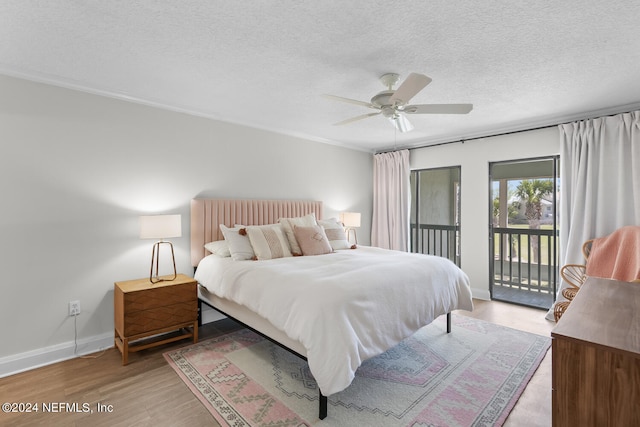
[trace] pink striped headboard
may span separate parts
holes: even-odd
[[[232,228],[235,224],[250,225],[261,225],[277,223],[278,219],[303,216],[314,212],[317,219],[322,219],[322,202],[317,201],[265,200],[192,199],[191,204],[191,258],[192,266],[197,266],[200,260],[209,253],[204,249],[204,244],[212,241],[224,239],[219,227],[220,223]]]

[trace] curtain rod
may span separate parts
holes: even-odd
[[[599,115],[577,119],[565,122],[560,122],[553,124],[545,125],[532,128],[509,131],[493,134],[460,139],[432,144],[426,144],[418,146],[401,148],[377,152],[374,154],[382,154],[406,149],[411,150],[424,148],[428,148],[457,143],[465,144],[465,142],[480,139],[489,138],[508,135],[550,128],[566,124],[605,117],[612,117],[621,114],[626,114],[638,110],[640,106],[634,105],[631,110]]]

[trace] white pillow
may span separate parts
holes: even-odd
[[[258,260],[266,260],[292,256],[287,239],[280,224],[272,224],[274,225],[256,226],[252,226],[246,227],[246,231],[256,256]]]
[[[292,254],[298,256],[303,254],[294,234],[294,230],[295,226],[308,227],[317,225],[315,213],[312,213],[302,217],[288,218],[281,218],[278,220],[287,238]]]
[[[237,226],[234,228],[229,228],[222,224],[221,223],[220,228],[229,247],[231,256],[235,260],[249,260],[255,258],[255,254],[248,236],[239,234],[241,228]]]
[[[326,220],[319,220],[317,224],[324,228],[326,236],[333,250],[350,249],[354,246],[347,240],[346,233],[343,226],[338,219],[334,218]]]
[[[205,249],[215,255],[222,257],[230,257],[231,255],[230,251],[229,246],[226,240],[220,240],[216,241],[210,242],[204,245]]]

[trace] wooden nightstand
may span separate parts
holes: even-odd
[[[179,274],[175,280],[159,282],[153,285],[148,278],[118,282],[114,285],[115,344],[122,354],[122,364],[127,365],[129,352],[133,352],[191,337],[196,344],[198,337],[198,323],[197,282],[192,278]],[[157,335],[154,339],[145,340],[141,339]],[[170,335],[166,333],[173,331],[179,331]]]

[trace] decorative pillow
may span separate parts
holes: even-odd
[[[215,255],[222,257],[230,257],[231,255],[230,251],[229,246],[226,240],[220,240],[216,241],[210,242],[204,245],[205,249]]]
[[[300,226],[304,227],[317,225],[315,214],[312,213],[302,217],[288,218],[280,218],[278,222],[280,223],[289,243],[289,246],[293,255],[296,256],[302,255],[302,252],[294,234],[294,226]]]
[[[298,243],[302,251],[303,255],[307,256],[312,255],[319,255],[331,253],[333,250],[328,240],[323,227],[317,225],[313,226],[307,227],[294,226],[294,233]]]
[[[246,227],[246,233],[248,236],[254,252],[258,260],[266,260],[292,256],[287,239],[280,224],[272,224],[274,225],[256,226],[252,226]]]
[[[348,240],[343,226],[336,217],[331,219],[318,221],[318,225],[322,226],[324,229],[329,242],[331,246],[334,250],[350,249],[354,246]]]
[[[229,228],[221,224],[220,228],[229,247],[231,257],[235,260],[250,260],[256,257],[249,239],[246,235],[241,235],[240,232],[241,228],[237,226],[234,228]]]

